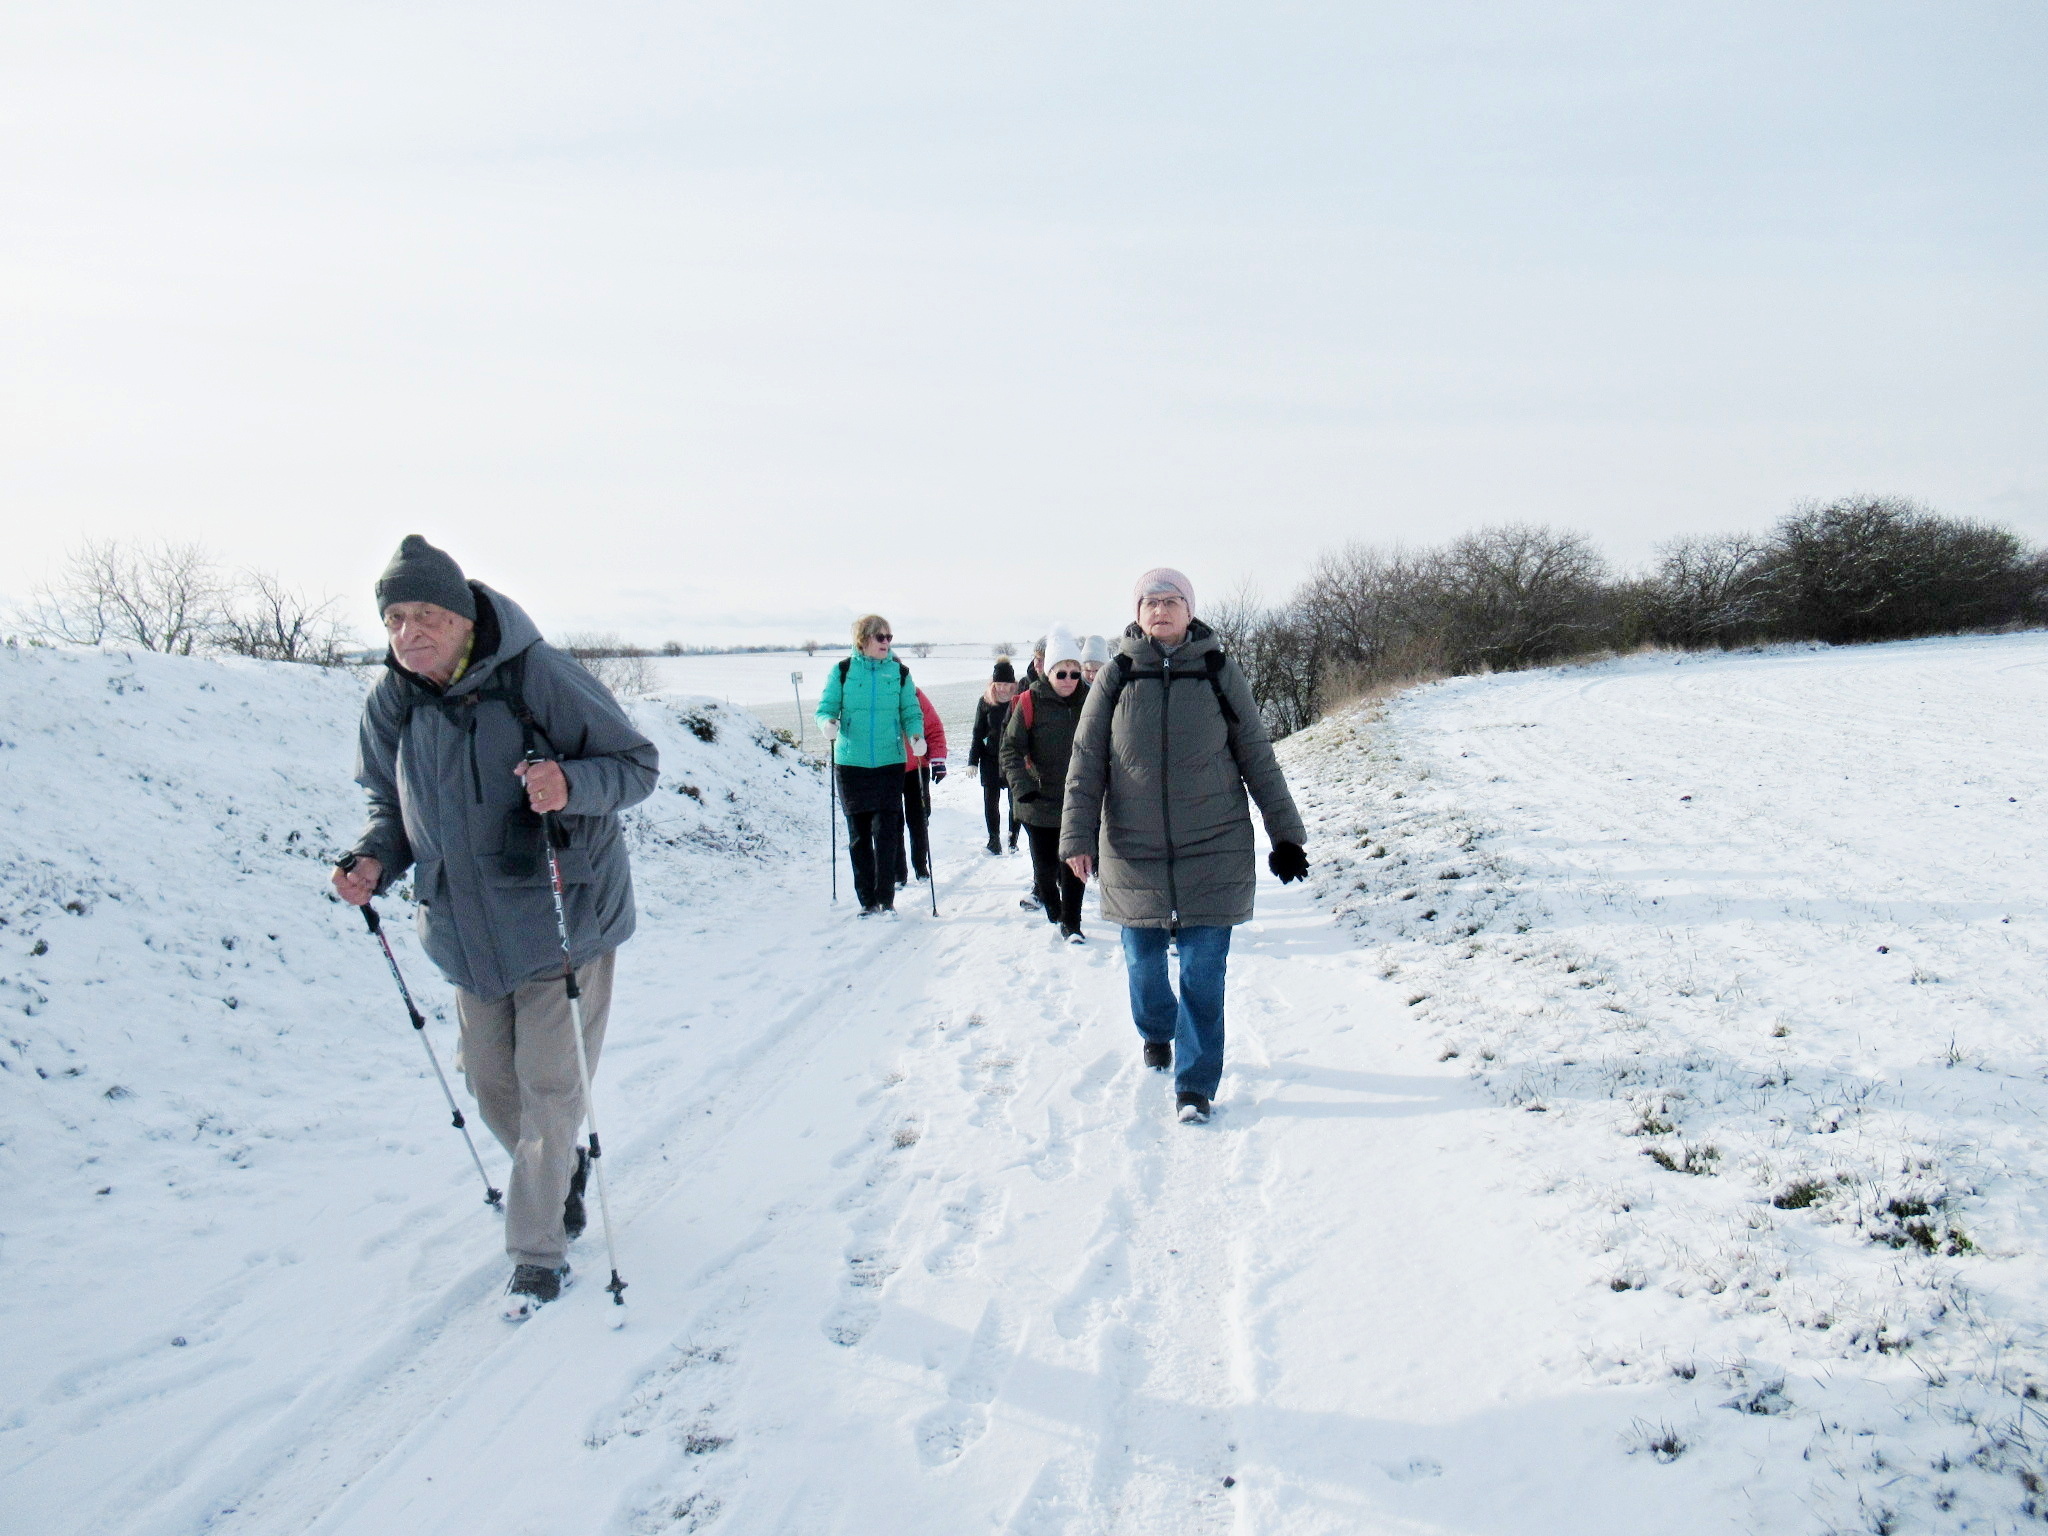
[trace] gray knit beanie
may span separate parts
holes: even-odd
[[[454,559],[416,534],[407,535],[377,583],[376,592],[380,616],[395,602],[431,602],[474,622],[477,616],[476,602],[464,574]]]

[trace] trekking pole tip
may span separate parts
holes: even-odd
[[[486,1204],[496,1208],[502,1206],[502,1190],[487,1185]]]

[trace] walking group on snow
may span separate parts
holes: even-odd
[[[608,1024],[616,951],[634,931],[637,907],[618,814],[653,792],[659,755],[597,678],[544,639],[524,611],[418,535],[407,536],[376,585],[390,650],[360,722],[356,777],[369,795],[369,821],[332,876],[340,898],[365,909],[410,870],[422,947],[456,989],[461,1069],[485,1123],[512,1159],[505,1199],[509,1318],[520,1319],[561,1293],[593,1170],[603,1199],[602,1147],[589,1090]],[[1243,671],[1196,615],[1192,583],[1175,569],[1155,568],[1136,582],[1133,619],[1115,649],[1054,624],[1020,681],[1004,657],[976,710],[969,766],[979,772],[990,854],[1002,854],[1002,797],[1010,796],[1009,845],[1029,839],[1036,905],[1069,942],[1080,942],[1084,885],[1098,883],[1101,918],[1121,929],[1131,1007],[1146,1067],[1173,1071],[1179,1120],[1207,1122],[1223,1069],[1225,980],[1232,928],[1252,918],[1256,880],[1253,801],[1271,844],[1268,867],[1283,882],[1306,877],[1305,831]],[[930,787],[946,777],[946,739],[938,713],[894,654],[888,621],[871,614],[855,622],[852,654],[831,668],[818,708],[862,917],[892,913],[897,889],[931,877]],[[624,1299],[614,1248],[609,1290]]]

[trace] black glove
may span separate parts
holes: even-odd
[[[945,760],[935,760],[930,763],[930,772],[932,783],[940,783],[945,779],[947,772],[947,766]]]
[[[1301,845],[1289,842],[1279,842],[1274,844],[1268,860],[1269,869],[1283,884],[1306,878],[1309,871],[1309,865],[1305,851]]]

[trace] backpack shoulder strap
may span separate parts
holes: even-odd
[[[1018,696],[1019,711],[1028,732],[1033,726],[1034,722],[1034,710],[1031,691],[1027,689]]]
[[[837,664],[838,677],[843,687],[846,683],[850,674],[851,656],[840,660]]]
[[[1208,652],[1204,657],[1207,676],[1227,725],[1233,727],[1241,723],[1225,692],[1221,678],[1222,671],[1227,659],[1226,655],[1220,648]]]
[[[543,746],[547,749],[542,755],[552,757],[556,755],[553,743],[525,701],[523,688],[528,652],[523,650],[497,668],[491,680],[477,695],[478,703],[494,699],[505,704],[521,726],[524,753],[539,752]]]

